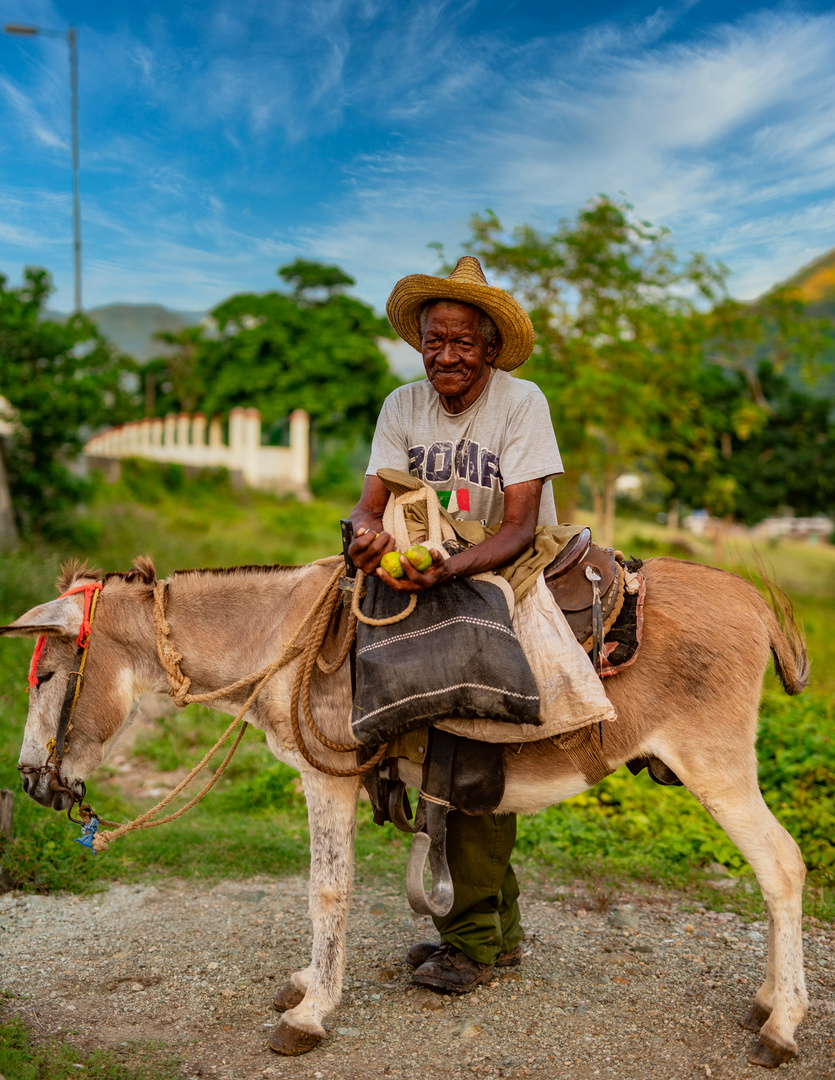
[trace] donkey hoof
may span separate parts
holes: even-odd
[[[272,1050],[283,1055],[292,1056],[300,1055],[308,1052],[315,1048],[323,1037],[317,1034],[308,1032],[293,1026],[283,1020],[272,1031],[269,1040],[269,1045]]]
[[[790,1061],[796,1054],[798,1050],[779,1045],[762,1035],[749,1057],[749,1063],[769,1068],[777,1068],[780,1064]]]
[[[279,992],[273,1003],[275,1008],[278,1012],[282,1013],[294,1008],[301,1003],[305,995],[304,991],[299,989],[289,980]]]
[[[771,1014],[771,1010],[767,1009],[754,999],[751,1003],[746,1013],[739,1022],[741,1027],[749,1031],[758,1032],[765,1023]]]

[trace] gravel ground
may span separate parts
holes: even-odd
[[[348,930],[349,959],[342,1005],[327,1022],[328,1038],[304,1058],[281,1058],[266,1048],[266,1032],[278,1020],[270,1002],[289,972],[308,963],[310,938],[305,880],[262,878],[208,887],[174,880],[162,886],[116,886],[96,896],[0,896],[0,952],[5,1013],[18,1010],[40,1038],[68,1038],[82,1049],[122,1047],[131,1041],[159,1040],[182,1058],[184,1077],[338,1080],[530,1077],[544,1080],[618,1077],[627,1080],[765,1077],[767,1073],[746,1063],[753,1037],[736,1023],[765,972],[765,923],[747,923],[731,912],[691,911],[683,896],[657,891],[650,896],[617,895],[607,911],[597,911],[580,881],[558,889],[524,882],[523,911],[528,936],[523,963],[469,996],[453,999],[410,988],[403,953],[414,941],[432,939],[431,924],[412,915],[394,880],[356,888]],[[835,962],[832,958],[833,926],[805,919],[811,1011],[798,1033],[800,1057],[782,1069],[800,1080],[835,1078]]]

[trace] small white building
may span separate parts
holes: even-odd
[[[816,515],[812,517],[781,516],[766,518],[755,526],[752,532],[755,537],[763,537],[770,539],[788,538],[806,540],[814,542],[830,537],[833,531],[833,522],[827,517],[823,515]]]

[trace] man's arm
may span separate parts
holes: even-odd
[[[383,531],[382,518],[389,496],[389,491],[378,477],[372,474],[366,476],[360,500],[350,515],[350,519],[353,527],[354,538],[347,552],[355,565],[367,575],[375,572],[379,566],[380,559],[386,552],[396,550],[393,538]]]
[[[543,481],[538,479],[507,486],[504,493],[504,516],[499,530],[485,541],[445,560],[438,556],[433,557],[433,565],[424,573],[420,573],[404,558],[400,559],[405,572],[403,579],[394,579],[378,566],[384,552],[395,550],[394,539],[382,530],[382,516],[389,492],[377,477],[367,476],[361,499],[351,516],[356,538],[348,551],[355,564],[366,573],[376,573],[395,591],[419,592],[447,581],[496,569],[509,563],[532,543],[538,520]]]

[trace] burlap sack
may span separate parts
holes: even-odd
[[[616,714],[586,654],[572,633],[562,612],[557,606],[541,575],[536,585],[515,607],[512,624],[533,672],[540,697],[540,725],[525,724],[514,726],[483,719],[475,720],[448,719],[434,724],[441,729],[476,740],[499,743],[536,741],[602,721],[615,721]]]

